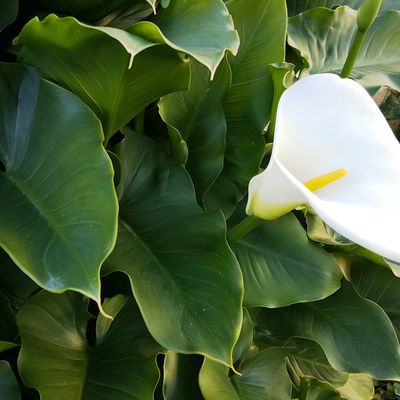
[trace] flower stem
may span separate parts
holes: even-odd
[[[365,37],[366,32],[367,31],[358,29],[355,37],[353,41],[345,62],[345,64],[341,73],[341,77],[344,78],[348,78],[351,74],[354,65],[360,51],[363,42]]]
[[[228,242],[233,243],[239,240],[245,236],[254,229],[261,224],[264,220],[251,216],[247,216],[243,220],[231,229],[228,233]]]

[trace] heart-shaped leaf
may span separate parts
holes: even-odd
[[[284,61],[287,21],[285,0],[231,0],[227,5],[239,34],[241,44],[237,56],[228,58],[232,69],[232,84],[230,90],[224,98],[224,109],[227,121],[227,130],[226,147],[223,170],[204,198],[204,203],[209,210],[222,209],[225,214],[229,215],[238,201],[242,199],[246,192],[249,179],[258,172],[260,163],[264,153],[264,146],[263,131],[269,120],[273,97],[273,84],[271,75],[267,67],[268,64]]]
[[[128,136],[116,151],[123,165],[121,180],[118,190],[120,201],[119,233],[116,248],[107,261],[105,272],[124,271],[130,278],[134,295],[140,307],[149,330],[159,343],[175,352],[203,354],[231,366],[233,347],[239,335],[242,319],[241,305],[243,289],[242,278],[238,264],[225,239],[225,222],[221,215],[203,214],[196,202],[192,184],[186,171],[146,137],[137,134]]]
[[[283,348],[270,348],[252,355],[245,359],[239,364],[238,369],[241,375],[228,376],[228,368],[211,360],[206,359],[201,370],[199,380],[201,389],[205,400],[262,400],[266,399],[283,400],[289,399],[291,394],[291,384],[289,376],[286,369],[285,358],[286,360],[287,349]]]
[[[78,291],[100,302],[100,266],[114,246],[117,226],[117,200],[113,185],[111,163],[101,143],[103,138],[100,123],[89,108],[70,92],[40,78],[36,71],[28,67],[10,64],[1,64],[0,71],[0,157],[6,171],[0,173],[0,189],[2,206],[0,212],[0,243],[20,268],[41,286],[51,291],[60,292],[69,289]]]
[[[18,57],[19,61],[39,67],[47,78],[56,81],[82,98],[93,110],[103,123],[103,128],[107,139],[139,113],[151,102],[168,93],[187,89],[190,77],[189,63],[184,60],[173,50],[167,46],[152,42],[119,29],[104,27],[95,27],[84,24],[71,17],[59,18],[53,14],[40,21],[37,17],[27,23],[15,41],[19,49]]]
[[[294,215],[290,214],[272,222],[265,222],[250,233],[232,245],[242,270],[245,288],[244,305],[252,307],[256,306],[279,307],[299,302],[303,302],[321,299],[330,295],[340,287],[341,272],[333,257],[327,253],[320,247],[308,240],[306,234]]]
[[[152,398],[159,375],[155,359],[155,355],[159,348],[147,331],[138,308],[132,299],[119,295],[111,299],[107,299],[103,305],[105,311],[115,318],[111,320],[99,315],[96,327],[96,343],[94,348],[87,343],[86,332],[90,316],[87,311],[88,301],[79,294],[68,292],[62,295],[49,294],[43,291],[28,300],[17,315],[22,342],[18,365],[21,376],[25,384],[38,390],[43,400],[61,399],[92,400],[103,398],[117,400],[140,399],[147,400]]]
[[[288,34],[288,41],[290,45],[298,50],[308,63],[308,73],[335,72],[341,72],[357,29],[356,12],[348,7],[340,7],[333,10],[322,8],[312,9],[289,19]],[[352,72],[353,76],[358,79],[364,78],[361,82],[366,86],[386,84],[398,88],[400,84],[397,75],[400,71],[400,32],[397,28],[400,24],[400,11],[392,11],[378,17],[368,30],[358,57]]]
[[[378,305],[360,297],[349,283],[343,282],[340,290],[326,299],[315,302],[294,305],[286,308],[270,310],[264,309],[257,320],[260,329],[282,337],[296,336],[315,340],[323,349],[330,364],[336,369],[342,372],[365,373],[376,379],[387,380],[396,380],[400,378],[400,346],[394,330],[388,317]]]

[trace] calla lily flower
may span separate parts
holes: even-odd
[[[249,198],[246,211],[250,215],[264,219],[275,219],[301,205],[309,205],[321,219],[336,231],[348,239],[392,261],[400,262],[400,145],[379,109],[367,92],[355,81],[332,74],[319,74],[306,77],[295,83],[284,92],[278,105],[274,144],[270,162],[265,171],[251,179],[249,186]]]

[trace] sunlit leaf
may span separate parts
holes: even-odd
[[[235,204],[242,199],[246,192],[249,179],[258,172],[259,166],[264,153],[264,147],[263,130],[269,121],[273,95],[273,85],[271,75],[266,65],[272,63],[284,61],[287,20],[286,13],[286,6],[284,0],[231,0],[227,5],[240,36],[240,46],[237,56],[229,58],[232,71],[232,85],[230,90],[224,98],[224,108],[227,121],[227,135],[224,168],[214,184],[204,198],[206,207],[210,209],[221,209],[227,214],[231,213]]]
[[[0,189],[2,206],[0,210],[0,243],[20,268],[41,286],[51,291],[60,292],[69,289],[81,292],[100,302],[100,265],[114,247],[117,224],[117,201],[113,186],[111,162],[101,144],[102,134],[100,124],[89,108],[71,93],[40,78],[33,69],[21,65],[1,64],[0,73],[0,158],[5,167],[5,172],[0,173]]]
[[[336,369],[342,372],[365,373],[377,379],[400,379],[400,347],[395,332],[389,319],[382,309],[376,304],[359,296],[349,283],[343,282],[340,290],[326,299],[315,302],[294,305],[286,308],[270,310],[264,309],[257,320],[260,330],[267,330],[275,335],[283,337],[299,336],[313,340],[320,344],[325,353],[330,364]]]
[[[131,135],[115,150],[122,161],[122,176],[118,190],[120,201],[119,233],[116,248],[107,261],[105,272],[124,271],[130,278],[133,292],[152,335],[166,348],[182,353],[196,353],[206,355],[232,366],[232,350],[240,331],[242,316],[241,302],[242,298],[242,278],[238,264],[225,239],[225,223],[221,215],[203,214],[196,203],[192,184],[186,171],[146,137],[139,135]]]
[[[121,295],[107,300],[103,305],[106,312],[113,316],[114,321],[99,315],[96,328],[97,339],[94,348],[87,343],[86,332],[90,316],[87,311],[88,300],[78,294],[69,292],[62,295],[41,292],[26,302],[17,316],[22,342],[22,347],[18,362],[20,374],[25,384],[38,390],[43,400],[64,399],[74,399],[97,400],[102,399],[125,400],[136,399],[151,400],[159,375],[155,359],[155,354],[159,348],[149,334],[143,322],[139,310],[132,300]]]
[[[71,17],[59,18],[53,14],[41,21],[37,18],[32,19],[24,28],[15,42],[19,48],[18,57],[19,61],[39,67],[47,78],[56,81],[82,98],[93,110],[102,122],[106,138],[108,138],[143,110],[149,103],[170,92],[187,89],[190,75],[189,64],[168,46],[155,43],[118,29],[106,27],[94,27],[83,24]]]
[[[341,71],[350,48],[351,43],[357,29],[356,12],[348,7],[340,7],[334,10],[323,8],[312,9],[289,19],[288,34],[288,41],[291,46],[299,50],[308,63],[308,73],[335,72]],[[385,84],[395,87],[399,87],[400,83],[397,75],[400,71],[400,48],[398,44],[400,40],[400,32],[398,28],[400,21],[400,11],[392,11],[378,17],[367,32],[359,55],[355,63],[352,74],[357,79],[363,78],[362,83],[366,86],[373,86]]]

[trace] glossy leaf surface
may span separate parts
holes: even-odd
[[[271,308],[280,307],[294,303],[310,301],[325,298],[337,290],[340,286],[341,272],[332,256],[308,240],[306,234],[294,215],[289,214],[277,220],[264,223],[247,235],[232,245],[242,270],[245,288],[244,304],[251,307],[262,306]]]
[[[19,47],[19,61],[39,67],[47,77],[72,91],[84,100],[93,110],[102,122],[106,140],[139,113],[151,102],[168,93],[179,90],[185,90],[189,83],[189,65],[176,52],[165,45],[158,44],[115,28],[93,27],[82,23],[71,17],[59,18],[53,14],[41,21],[37,18],[32,19],[24,28],[16,41]]]
[[[377,379],[399,379],[400,373],[400,347],[394,330],[389,319],[382,309],[374,303],[359,297],[350,284],[342,282],[342,288],[336,293],[324,300],[291,306],[286,308],[271,310],[264,310],[258,320],[261,329],[268,329],[276,335],[284,337],[297,336],[315,340],[323,349],[330,364],[336,369],[343,372],[364,372]]]
[[[95,346],[91,348],[86,339],[86,330],[90,316],[87,311],[88,301],[78,294],[70,292],[60,295],[41,292],[27,302],[18,315],[18,323],[22,340],[22,347],[18,362],[19,371],[25,384],[38,390],[43,400],[53,399],[68,400],[129,400],[133,399],[150,400],[158,380],[158,371],[155,360],[155,354],[159,348],[149,334],[144,324],[139,311],[133,300],[120,295],[106,301],[103,306],[106,312],[114,317],[113,321],[100,315],[97,320]]]
[[[2,206],[0,212],[0,243],[21,269],[41,286],[51,291],[60,292],[69,289],[79,291],[99,302],[100,296],[100,282],[99,271],[101,263],[113,248],[116,234],[117,201],[113,185],[111,163],[101,143],[103,138],[100,124],[90,109],[71,93],[40,78],[34,69],[18,65],[2,64],[0,68],[0,106],[3,111],[0,117],[0,158],[5,167],[5,172],[0,174],[0,189]]]
[[[121,180],[118,190],[120,201],[119,233],[116,247],[106,263],[106,272],[119,271],[125,272],[130,278],[133,292],[152,335],[165,347],[176,352],[204,354],[232,366],[232,350],[240,331],[242,316],[241,302],[242,298],[242,278],[238,264],[225,239],[225,224],[221,215],[203,214],[196,202],[192,184],[186,171],[172,160],[152,140],[140,135],[131,135],[116,149],[123,166]]]

